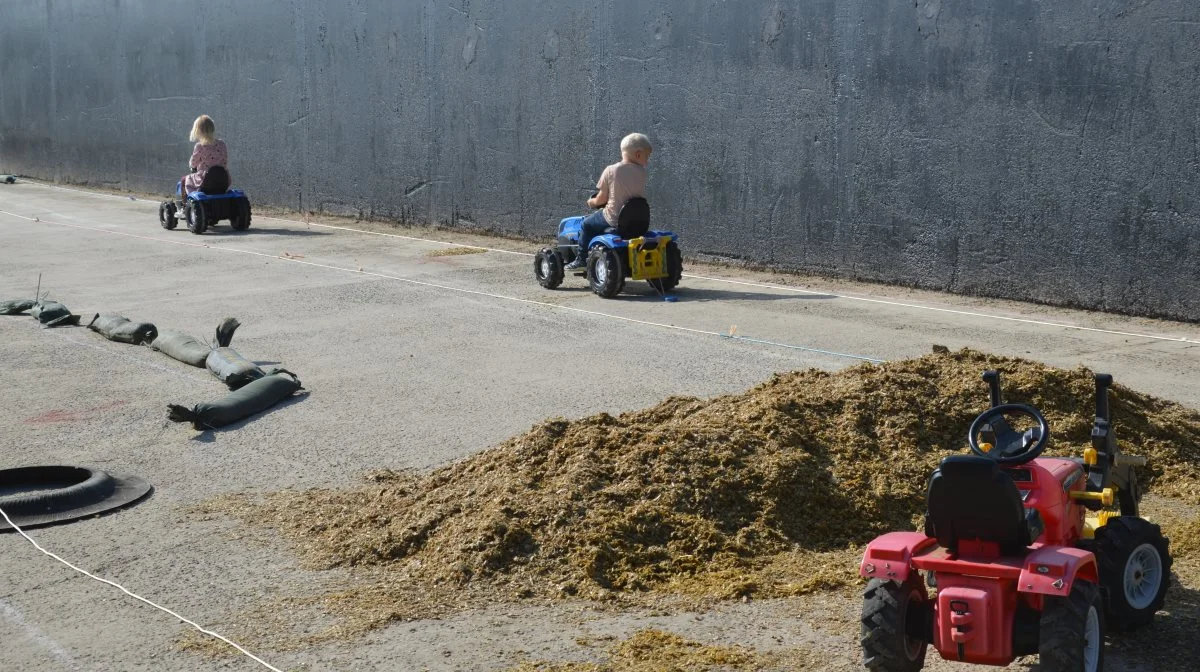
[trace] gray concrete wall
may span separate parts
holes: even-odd
[[[0,170],[57,180],[165,192],[186,168],[188,124],[198,113],[211,113],[232,150],[232,175],[256,202],[337,213],[495,228],[530,235],[548,233],[561,216],[579,213],[601,167],[616,159],[618,138],[635,129],[655,141],[650,192],[657,224],[682,232],[685,252],[760,262],[811,272],[1141,314],[1200,320],[1200,138],[1200,4],[1192,0],[915,0],[736,0],[598,1],[210,0],[201,19],[184,0],[27,0],[0,3]]]

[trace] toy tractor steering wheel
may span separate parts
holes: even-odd
[[[1047,421],[1038,409],[1025,404],[1002,404],[991,408],[979,415],[970,426],[968,441],[971,451],[976,455],[991,459],[1003,465],[1021,464],[1031,461],[1042,453],[1048,441],[1050,433]],[[1038,426],[1022,432],[1015,431],[1005,419],[1006,415],[1023,416],[1036,421]],[[988,441],[980,441],[980,435],[986,433]]]

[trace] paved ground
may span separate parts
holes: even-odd
[[[281,362],[299,375],[312,394],[233,428],[203,434],[165,420],[165,405],[218,398],[223,388],[205,371],[186,367],[147,349],[111,343],[84,329],[41,330],[30,317],[0,317],[0,467],[45,463],[81,463],[144,476],[157,487],[152,499],[118,514],[32,533],[48,549],[220,631],[240,608],[272,595],[303,592],[311,583],[338,578],[299,570],[293,557],[271,539],[248,538],[230,521],[185,518],[180,508],[221,493],[351,483],[361,472],[379,467],[431,467],[482,450],[548,416],[622,411],[647,406],[671,394],[711,395],[745,389],[779,371],[808,367],[841,368],[858,360],[818,350],[882,359],[923,355],[934,343],[1030,357],[1060,366],[1084,365],[1111,372],[1124,384],[1200,407],[1200,327],[844,283],[771,286],[769,276],[710,268],[688,269],[717,279],[685,278],[677,303],[664,303],[642,286],[619,300],[600,300],[571,278],[562,292],[544,292],[531,280],[529,256],[499,251],[457,256],[428,256],[448,245],[422,237],[478,243],[478,238],[336,223],[408,235],[392,236],[262,217],[243,235],[222,227],[204,237],[157,227],[154,202],[27,183],[0,187],[0,298],[31,296],[41,272],[41,289],[82,315],[111,311],[209,338],[220,317],[237,316],[244,325],[233,341],[239,351],[261,362]],[[0,536],[0,637],[4,670],[256,669],[242,657],[212,660],[176,650],[183,628],[171,618],[58,565],[12,534]],[[363,640],[319,649],[270,653],[275,665],[315,669],[502,669],[526,656],[551,659],[586,656],[574,640],[583,632],[627,634],[651,616],[596,614],[574,605],[557,610],[498,607],[498,612],[392,627]],[[743,609],[732,605],[702,621],[690,614],[658,620],[682,633],[725,642],[769,640],[787,646],[823,637],[782,604]],[[493,239],[482,243],[520,252],[533,246]],[[631,388],[629,371],[652,372]],[[722,338],[735,325],[736,334],[768,343]]]

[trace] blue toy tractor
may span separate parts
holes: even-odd
[[[621,292],[627,279],[646,280],[657,292],[664,293],[678,286],[682,275],[682,256],[677,243],[678,236],[671,232],[649,230],[650,210],[645,198],[632,198],[623,206],[618,216],[618,225],[593,238],[587,251],[586,270],[574,274],[586,278],[592,290],[602,298],[612,298]],[[539,250],[534,261],[534,275],[541,286],[550,290],[560,286],[564,278],[566,266],[580,254],[579,245],[583,215],[561,219],[557,239],[557,247]]]
[[[249,200],[241,190],[230,188],[230,176],[223,167],[215,166],[208,169],[199,190],[191,192],[184,197],[182,182],[177,185],[176,199],[162,202],[159,209],[160,226],[171,231],[176,228],[180,215],[185,220],[188,230],[195,234],[202,234],[221,220],[229,220],[233,229],[240,231],[248,229],[251,223],[251,209]]]

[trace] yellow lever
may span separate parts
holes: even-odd
[[[1104,488],[1101,492],[1083,491],[1074,491],[1069,493],[1070,498],[1075,501],[1097,501],[1106,506],[1112,505],[1114,501],[1114,492],[1112,488]]]
[[[1095,466],[1098,461],[1098,454],[1095,448],[1087,447],[1083,452],[1084,463],[1090,466]]]

